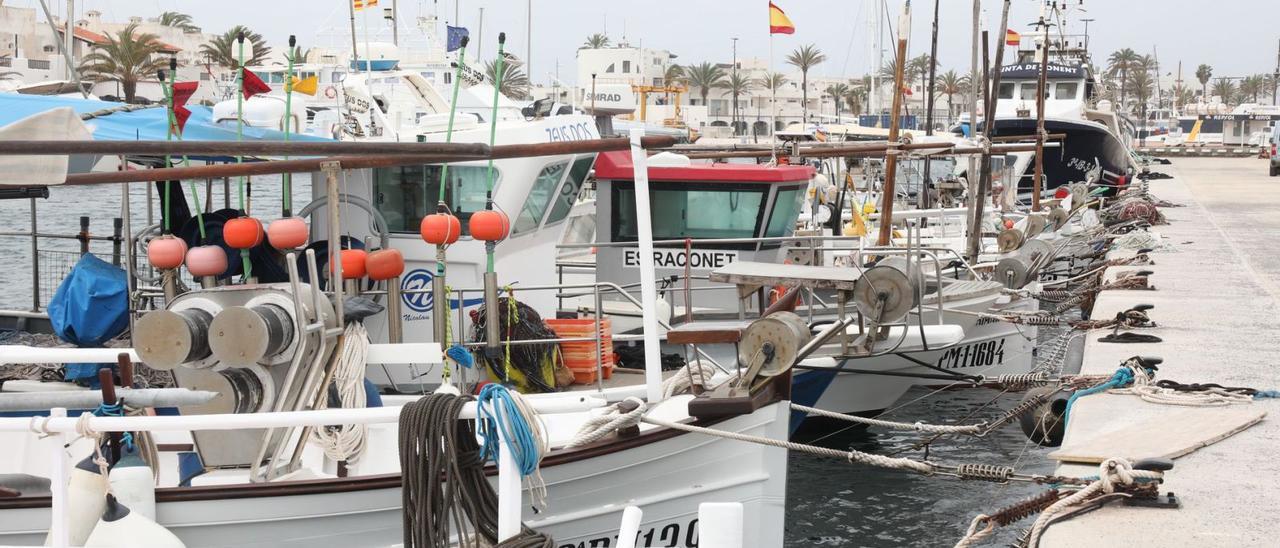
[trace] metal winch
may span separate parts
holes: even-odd
[[[325,331],[337,325],[335,312],[328,298],[318,298],[307,284],[282,283],[228,286],[190,291],[170,300],[166,309],[149,312],[137,321],[133,332],[134,345],[142,361],[152,368],[171,371],[179,387],[216,392],[221,395],[205,405],[183,407],[183,414],[248,413],[292,410],[306,404],[315,383],[314,372],[322,371],[333,350],[325,341]],[[276,435],[266,440],[262,429],[192,432],[196,447],[206,467],[234,467],[253,466],[265,442],[268,456],[285,440]]]

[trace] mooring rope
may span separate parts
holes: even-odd
[[[367,403],[364,382],[370,343],[366,328],[361,321],[348,323],[343,337],[340,352],[333,358],[336,362],[334,366],[333,381],[341,408],[345,409],[366,407]],[[354,464],[362,457],[366,446],[368,426],[363,424],[326,426],[312,430],[312,440],[323,449],[327,457],[336,461],[344,460]],[[328,407],[328,398],[321,398],[320,410]]]

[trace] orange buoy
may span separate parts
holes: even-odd
[[[423,240],[430,244],[445,245],[455,243],[461,235],[461,222],[456,216],[445,213],[436,213],[423,218],[420,227],[420,233]]]
[[[306,244],[309,236],[307,225],[303,219],[295,217],[286,217],[271,222],[267,229],[267,238],[272,247],[281,250],[295,249]]]
[[[474,238],[484,241],[499,241],[504,239],[510,234],[510,220],[506,214],[497,210],[481,210],[471,215],[469,222],[470,233]]]
[[[226,253],[223,248],[213,245],[204,245],[191,248],[186,255],[186,265],[193,277],[214,276],[220,276],[226,272],[228,265]]]
[[[1005,219],[1003,223],[1005,229],[1011,229],[1013,228],[1015,224],[1013,220],[1009,219]]]
[[[170,235],[164,235],[149,241],[147,248],[148,262],[157,269],[165,270],[176,268],[182,265],[187,251],[187,245],[183,240]]]
[[[405,264],[402,253],[396,249],[380,249],[369,253],[365,261],[365,266],[369,278],[376,281],[387,280],[397,277],[404,272]]]
[[[342,275],[343,279],[353,279],[365,277],[366,273],[367,258],[368,254],[363,250],[359,249],[345,249],[340,252],[340,259],[342,263]],[[330,272],[332,273],[334,269],[334,265],[330,265]]]
[[[263,241],[263,228],[261,222],[253,217],[244,216],[227,221],[223,227],[223,239],[230,247],[238,249],[246,249],[255,247]]]

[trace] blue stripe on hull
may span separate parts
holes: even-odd
[[[791,401],[797,404],[809,407],[815,407],[818,401],[834,379],[837,374],[833,371],[809,370],[793,375]],[[805,413],[793,410],[791,413],[789,434],[794,434],[806,417]]]

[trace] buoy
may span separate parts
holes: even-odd
[[[238,249],[247,249],[258,246],[263,241],[263,227],[258,219],[246,216],[228,220],[223,227],[223,239],[230,247]]]
[[[377,281],[388,280],[399,276],[404,272],[405,264],[402,253],[396,249],[379,249],[368,254],[365,263],[366,270],[370,279]]]
[[[211,245],[196,246],[187,251],[186,264],[192,276],[197,278],[205,276],[220,276],[226,272],[228,265],[226,253],[222,247]]]
[[[1067,394],[1054,386],[1046,386],[1033,389],[1027,391],[1022,401],[1026,402],[1041,395],[1045,396],[1045,400],[1020,416],[1020,425],[1025,435],[1033,442],[1043,446],[1056,447],[1061,445],[1065,433],[1067,405],[1069,400]]]
[[[499,241],[505,239],[510,232],[510,220],[506,214],[497,210],[482,210],[472,214],[469,220],[469,227],[472,237],[484,241]]]
[[[1060,186],[1055,190],[1054,197],[1059,200],[1064,199],[1071,194],[1069,188],[1065,186]]]
[[[111,495],[106,495],[104,504],[105,508],[92,533],[83,544],[85,547],[104,548],[128,548],[140,546],[155,548],[185,548],[185,544],[174,534],[150,518],[143,516],[140,512],[134,511]]]
[[[430,244],[441,245],[448,245],[456,242],[461,234],[461,223],[457,217],[446,213],[436,213],[423,218],[420,225],[420,233],[423,240]]]
[[[111,469],[108,475],[111,493],[122,503],[133,511],[154,520],[156,516],[155,509],[155,483],[153,471],[135,452],[124,453]]]
[[[170,235],[164,235],[149,241],[147,248],[147,254],[149,263],[156,268],[163,270],[176,268],[182,265],[187,251],[187,246],[184,240]]]
[[[1011,229],[1013,228],[1015,224],[1013,220],[1011,219],[1005,219],[1003,223],[1004,228],[1007,229]]]
[[[309,235],[309,230],[304,220],[296,217],[286,217],[271,222],[266,230],[269,243],[275,248],[281,250],[295,249],[306,245]]]
[[[876,208],[875,204],[869,202],[864,205],[862,209],[863,213],[868,215],[876,212]]]
[[[358,249],[345,249],[340,252],[340,258],[342,265],[342,275],[343,279],[352,279],[361,278],[366,275],[367,259],[367,254],[364,250]],[[331,265],[330,272],[332,273],[336,266]]]
[[[68,544],[72,546],[83,545],[92,533],[106,506],[106,497],[108,489],[108,478],[102,475],[98,466],[91,455],[82,460],[72,469],[68,483],[66,510],[68,528],[67,533]]]

